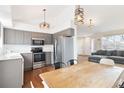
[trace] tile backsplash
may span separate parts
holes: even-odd
[[[31,46],[29,45],[4,45],[2,49],[2,53],[6,54],[7,53],[22,53],[26,52],[27,53],[31,51]]]

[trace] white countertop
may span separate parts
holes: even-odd
[[[21,59],[23,60],[23,58],[20,53],[13,53],[9,54],[5,54],[0,56],[0,62],[7,61],[8,60]]]

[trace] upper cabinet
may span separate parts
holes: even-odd
[[[4,35],[5,39],[4,37],[4,43],[7,44],[23,44],[23,32],[19,31],[6,29],[5,31],[4,29]]]
[[[52,35],[50,34],[46,35],[44,35],[45,40],[45,44],[52,44]]]
[[[31,40],[32,36],[31,32],[23,32],[23,43],[26,44],[31,45]]]
[[[15,43],[18,44],[23,44],[23,38],[24,40],[23,35],[23,31],[15,31]]]
[[[32,32],[32,38],[43,38],[41,35],[41,33]]]
[[[52,44],[52,35],[51,34],[39,33],[33,32],[32,34],[32,38],[41,38],[45,40],[45,44]]]
[[[6,44],[18,44],[31,45],[31,41],[32,43],[31,39],[34,38],[41,38],[45,40],[45,44],[52,44],[52,35],[50,34],[41,33],[35,32],[22,31],[12,30],[14,29],[9,29],[5,28],[4,31],[4,39],[5,37],[4,42]]]
[[[0,22],[0,47],[4,46],[3,45],[3,26]]]
[[[12,30],[7,30],[9,29],[5,30],[4,28],[4,43],[7,44],[15,44],[16,42],[16,31]]]

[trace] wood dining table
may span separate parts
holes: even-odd
[[[116,84],[122,74],[124,74],[124,68],[113,66],[106,65],[90,62],[81,62],[83,63],[79,63],[75,65],[69,66],[67,66],[67,67],[52,71],[44,73],[39,75],[41,79],[42,79],[45,85],[46,86],[50,88],[110,88],[115,87],[115,82]]]

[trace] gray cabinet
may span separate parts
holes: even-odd
[[[32,33],[32,38],[42,38],[42,37],[41,33],[33,32]]]
[[[41,38],[45,40],[45,44],[52,44],[52,35],[51,34],[41,33],[35,32],[21,31],[16,30],[12,29],[5,28],[4,31],[4,43],[7,44],[26,44],[31,45],[31,38]]]
[[[16,31],[10,30],[12,31],[7,30],[5,32],[4,30],[4,35],[5,39],[4,40],[5,44],[15,44],[16,40],[15,33],[16,35]]]
[[[47,34],[49,35],[44,35],[45,40],[45,44],[51,44],[51,35]]]
[[[10,29],[6,29],[5,27],[4,32],[4,43],[7,44],[26,44],[31,45],[31,32],[21,31],[14,30]]]
[[[45,40],[45,44],[52,44],[52,35],[50,34],[40,33],[32,32],[32,38],[41,38]]]
[[[26,44],[31,45],[31,32],[23,32],[23,44]]]
[[[4,32],[4,43],[7,44],[23,44],[23,31],[19,31],[7,29],[5,29]]]
[[[15,44],[23,44],[23,31],[15,31]]]
[[[31,70],[33,66],[33,63],[32,56],[33,58],[32,53],[22,53],[21,55],[23,56],[24,60],[24,70],[26,71],[27,70]]]
[[[52,64],[51,61],[52,57],[51,59],[51,52],[47,52],[45,53],[46,55],[46,65],[48,65]]]
[[[4,40],[3,31],[3,26],[0,22],[0,47],[4,46],[3,45],[3,38]]]
[[[21,88],[23,84],[23,75],[24,73],[23,64],[24,66],[22,58],[17,58],[19,59],[4,60],[3,59],[0,63],[0,75],[1,73],[0,78],[0,88]]]

